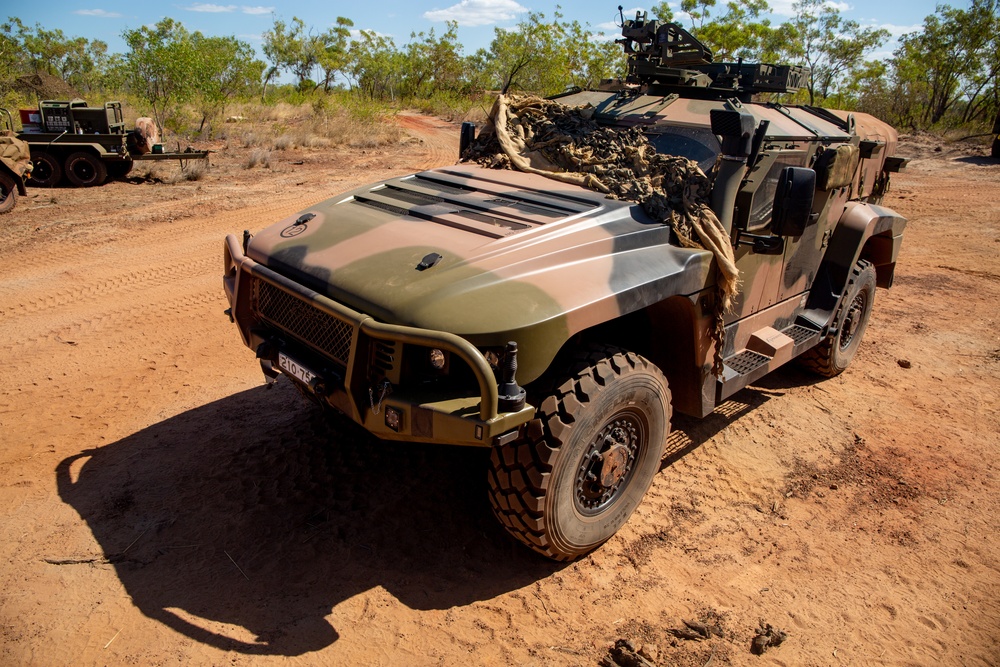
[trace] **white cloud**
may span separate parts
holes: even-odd
[[[82,9],[72,12],[77,15],[103,18],[120,18],[124,16],[120,13],[101,9]]]
[[[923,24],[905,25],[899,25],[887,23],[883,24],[877,24],[873,27],[881,28],[889,31],[890,34],[893,39],[897,39],[906,33],[919,32],[923,30]]]
[[[790,17],[796,15],[792,5],[798,0],[770,0],[769,4],[771,13],[780,16],[786,16]],[[822,4],[841,13],[853,10],[854,6],[846,2],[839,2],[832,0],[828,0]]]
[[[618,34],[621,30],[621,21],[623,15],[625,20],[634,20],[637,14],[646,13],[649,21],[656,20],[657,17],[646,7],[635,6],[631,8],[623,9],[620,13],[616,11],[613,20],[600,23],[596,25],[597,30],[609,31]],[[668,2],[668,5],[674,13],[672,20],[677,23],[680,19],[689,16],[685,13],[680,11],[680,6],[678,3]]]
[[[201,3],[196,3],[184,8],[183,6],[182,10],[207,13],[229,13],[237,11],[237,5],[221,5]]]
[[[350,38],[355,41],[361,38],[362,29],[349,29]],[[392,38],[392,34],[384,33],[377,31],[364,28],[365,32],[374,33],[376,36],[386,38]]]
[[[269,14],[273,13],[275,8],[270,6],[267,7],[263,6],[242,6],[241,9],[242,13],[252,15],[258,15]]]
[[[517,15],[529,11],[514,0],[461,0],[460,2],[446,9],[435,9],[425,12],[422,17],[431,21],[455,21],[465,27],[471,27],[485,25],[515,19]]]

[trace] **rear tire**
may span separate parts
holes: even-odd
[[[123,178],[129,174],[134,165],[134,161],[130,159],[125,160],[108,162],[106,165],[109,179],[118,179]]]
[[[836,320],[836,332],[830,334],[817,345],[799,357],[799,363],[806,368],[825,377],[833,377],[843,372],[852,361],[867,327],[873,307],[876,288],[876,272],[869,261],[860,260],[855,266]]]
[[[13,177],[6,173],[0,173],[0,215],[10,211],[16,206],[18,195],[17,187]]]
[[[31,152],[31,159],[33,167],[31,175],[27,182],[29,186],[45,188],[55,187],[61,181],[63,174],[63,170],[59,160],[56,156],[46,152]]]
[[[489,477],[490,499],[495,515],[512,536],[542,555],[555,560],[568,561],[585,555],[612,537],[636,509],[658,470],[669,429],[671,412],[668,382],[656,366],[637,354],[607,345],[579,351],[572,359],[568,372],[541,404],[524,437],[515,442],[492,449]]]
[[[1000,138],[995,138],[992,144],[991,154],[993,158],[1000,159]]]
[[[65,170],[68,181],[77,187],[89,187],[101,185],[107,179],[107,169],[103,161],[92,153],[80,151],[69,155],[65,162]]]

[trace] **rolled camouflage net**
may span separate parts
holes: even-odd
[[[500,94],[490,114],[491,125],[486,126],[463,157],[486,167],[514,169],[593,189],[615,198],[639,203],[652,218],[670,225],[682,245],[711,251],[719,268],[713,335],[716,345],[714,372],[719,376],[722,371],[723,317],[738,290],[738,272],[729,235],[709,205],[713,183],[695,162],[685,157],[658,154],[639,127],[621,128],[603,126],[594,121],[592,107],[569,107],[553,101],[531,96],[512,98]]]
[[[30,152],[27,142],[20,140],[13,131],[8,130],[0,131],[0,161],[18,175],[23,176],[31,171]]]

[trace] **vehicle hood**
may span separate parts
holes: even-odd
[[[333,299],[384,322],[452,332],[481,344],[501,344],[508,339],[517,340],[539,326],[557,327],[562,337],[677,293],[694,293],[705,286],[711,261],[711,253],[672,246],[669,226],[650,219],[637,205],[610,199],[586,189],[519,172],[458,165],[383,181],[319,203],[256,234],[248,246],[249,257]]]

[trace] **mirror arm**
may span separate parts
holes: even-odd
[[[757,254],[774,255],[779,255],[783,253],[785,242],[783,237],[777,236],[751,234],[743,231],[739,231],[737,241],[737,245],[751,246],[753,252]]]

